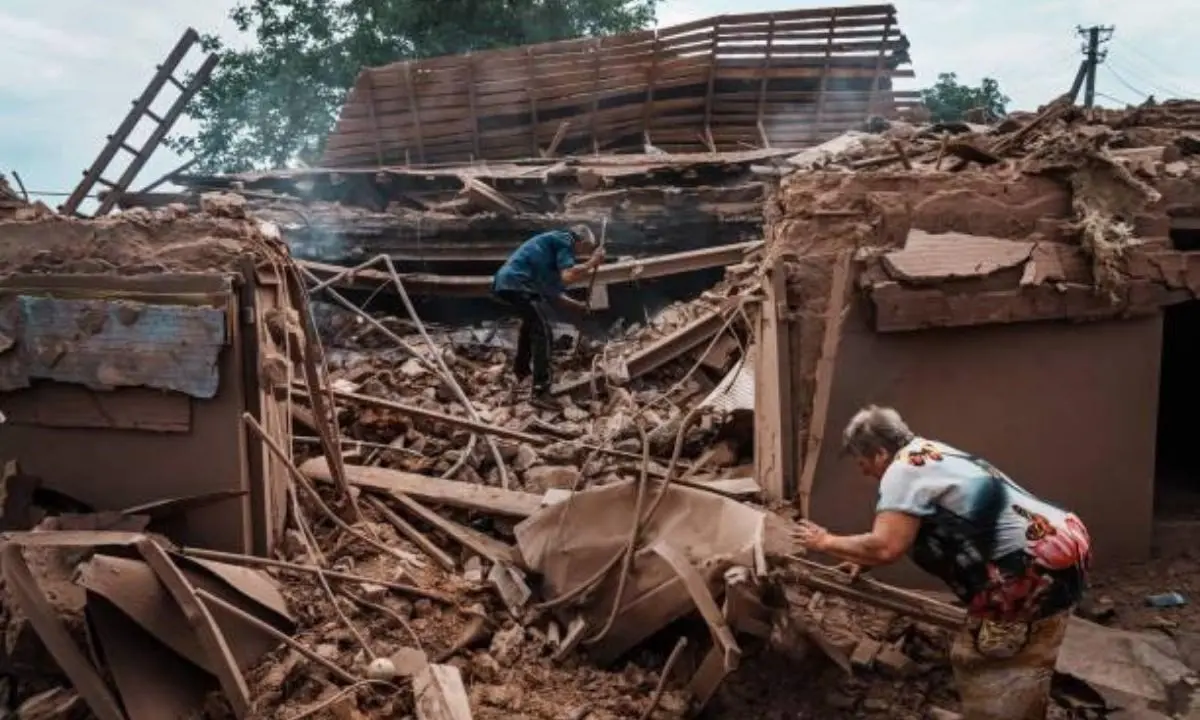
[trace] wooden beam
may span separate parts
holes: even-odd
[[[509,517],[524,518],[534,514],[542,505],[542,496],[538,495],[437,478],[389,469],[349,465],[345,467],[348,482],[352,485],[389,493],[401,493],[425,502]],[[333,482],[327,460],[323,457],[308,460],[300,468],[305,475],[320,482]]]
[[[475,73],[474,55],[468,52],[465,57],[467,76],[468,99],[471,125],[472,142],[474,154],[473,161],[482,159],[480,140],[480,135],[477,92]]]
[[[418,152],[418,160],[423,165],[426,161],[425,148],[420,108],[412,73],[411,61],[407,61],[404,66],[405,85],[412,118],[412,127],[417,142]]]
[[[826,308],[821,348],[815,372],[814,391],[811,413],[807,426],[799,491],[799,498],[802,516],[806,519],[810,517],[812,489],[824,439],[833,384],[837,351],[840,344],[842,327],[849,300],[848,293],[852,271],[850,251],[843,251],[837,258],[833,267],[830,292]]]
[[[453,572],[457,571],[457,561],[395,512],[380,499],[373,496],[367,496],[365,501],[380,513],[383,518],[395,527],[398,532],[412,542],[426,554],[447,571]]]
[[[712,139],[711,128],[712,107],[713,103],[718,62],[719,40],[720,27],[722,18],[718,16],[715,21],[712,32],[712,40],[710,46],[710,61],[705,99],[704,120],[703,130],[705,139],[710,151],[715,152],[715,144]]]
[[[655,94],[658,75],[658,67],[660,51],[659,47],[660,39],[658,31],[656,28],[652,49],[652,56],[650,65],[647,71],[645,104],[643,110],[643,137],[645,145],[652,145],[651,133],[654,111]]]
[[[761,247],[762,241],[749,242],[680,252],[601,265],[595,272],[596,283],[605,285],[638,281],[735,264],[743,261],[746,253]],[[491,276],[480,275],[466,276],[442,275],[427,273],[404,273],[399,276],[409,292],[415,294],[436,294],[465,297],[484,297],[490,295]],[[379,285],[391,282],[391,276],[385,272],[368,268],[347,273],[348,267],[301,260],[296,263],[318,277],[333,278],[345,273],[345,278],[331,284],[376,289]],[[569,287],[574,288],[586,287],[590,279],[583,279]]]
[[[400,492],[392,491],[384,494],[402,506],[411,514],[447,536],[469,551],[486,559],[495,564],[502,563],[524,567],[524,564],[515,548],[480,532],[444,517],[410,497]]]
[[[537,64],[534,52],[534,47],[530,46],[526,50],[527,74],[528,84],[527,91],[529,100],[531,123],[530,131],[531,135],[531,157],[538,157],[541,153],[537,129],[539,125],[538,100],[538,77]]]
[[[593,59],[593,78],[591,111],[590,120],[590,130],[594,154],[599,155],[599,138],[597,132],[597,120],[599,109],[599,87],[601,76],[601,59],[603,43],[603,39],[597,38],[592,45]]]
[[[383,159],[382,140],[377,115],[372,72],[368,69],[364,74],[364,81],[363,85],[371,129],[371,135],[375,149],[377,165],[381,168],[384,164]]]
[[[554,136],[553,137],[550,145],[543,154],[543,157],[553,157],[557,152],[559,146],[571,124],[571,120],[562,120],[559,124]]]
[[[878,97],[880,89],[879,85],[884,71],[884,63],[887,56],[888,44],[886,40],[890,34],[894,21],[894,16],[889,14],[883,30],[883,38],[877,58],[875,72],[871,81],[871,89],[867,112],[868,116],[878,115]]]
[[[811,136],[815,141],[819,136],[821,127],[822,127],[828,89],[828,82],[830,73],[834,42],[838,19],[838,8],[833,8],[830,14],[827,39],[825,46],[824,59],[820,79],[815,120],[812,126],[813,130]]]
[[[766,50],[764,60],[762,76],[760,80],[757,113],[757,125],[764,147],[770,147],[770,140],[764,125],[764,114],[766,103],[766,94],[768,83],[769,71],[771,67],[775,36],[775,14],[771,13],[770,17]]]
[[[777,259],[763,278],[764,297],[761,306],[757,336],[757,366],[755,370],[756,419],[755,452],[756,477],[768,500],[781,501],[790,498],[795,468],[795,446],[793,442],[792,362],[790,354],[790,333],[787,304],[786,267],[783,261]]]

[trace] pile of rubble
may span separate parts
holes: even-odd
[[[0,220],[13,218],[17,216],[17,212],[22,209],[28,207],[28,200],[21,195],[12,187],[4,176],[0,173]]]
[[[796,556],[789,534],[791,508],[768,509],[754,464],[758,357],[768,270],[778,258],[825,264],[821,273],[784,278],[822,303],[793,307],[805,350],[822,345],[832,283],[828,260],[855,250],[861,288],[881,294],[939,271],[894,257],[935,213],[887,204],[887,192],[918,176],[940,190],[984,188],[982,177],[1038,176],[1063,196],[1053,225],[1033,200],[996,231],[1008,241],[1036,234],[1076,238],[1090,259],[1079,276],[1041,274],[1039,283],[1085,282],[1119,292],[1121,249],[1146,228],[1176,179],[1194,184],[1197,149],[1185,132],[1158,146],[1127,115],[1085,114],[1060,102],[992,128],[953,123],[922,128],[896,123],[878,133],[852,134],[784,160],[775,150],[735,161],[735,195],[748,178],[786,177],[767,209],[768,243],[740,248],[723,281],[700,296],[598,339],[564,331],[556,344],[557,409],[535,408],[511,379],[513,326],[435,327],[419,318],[406,287],[413,279],[380,260],[369,276],[404,305],[400,317],[368,312],[282,251],[274,230],[246,219],[248,214],[283,213],[317,183],[325,192],[386,193],[384,206],[351,212],[396,217],[419,245],[434,218],[471,248],[478,218],[505,218],[513,238],[543,226],[514,222],[533,214],[554,225],[583,200],[561,191],[548,206],[545,195],[561,178],[606,177],[588,217],[621,210],[647,190],[622,186],[621,163],[542,163],[528,197],[515,191],[524,168],[492,169],[492,186],[433,171],[359,174],[344,184],[332,175],[233,180],[244,197],[207,196],[169,205],[90,222],[49,217],[0,223],[0,264],[6,273],[142,275],[216,268],[248,282],[273,267],[291,304],[245,323],[265,337],[260,362],[242,376],[262,405],[279,404],[281,417],[241,410],[256,464],[271,462],[260,503],[280,519],[269,554],[198,548],[169,521],[231,497],[212,494],[112,507],[55,494],[14,465],[5,473],[2,663],[11,673],[7,698],[20,717],[72,712],[135,720],[189,712],[209,717],[466,718],[669,718],[706,710],[720,717],[951,718],[956,704],[945,656],[950,632],[964,620],[961,609],[926,594],[904,591],[865,578],[849,584],[838,572]],[[660,158],[662,171],[687,181],[689,203],[709,191],[682,163]],[[795,377],[815,385],[819,361],[797,357]],[[1077,695],[1069,700],[1076,712],[1094,712],[1107,702]],[[305,206],[302,213],[344,213],[344,205]],[[1086,678],[1077,646],[1071,672]],[[363,259],[359,245],[336,259]],[[705,172],[731,166],[711,160]]]

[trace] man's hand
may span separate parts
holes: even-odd
[[[869,569],[855,563],[845,562],[838,565],[833,569],[847,575],[848,582],[853,583]]]
[[[799,544],[806,549],[821,552],[830,536],[830,533],[823,527],[807,520],[801,520],[797,528],[793,533],[793,539]]]
[[[604,250],[598,247],[591,255],[585,264],[590,269],[594,269],[600,266],[604,261],[606,257]]]

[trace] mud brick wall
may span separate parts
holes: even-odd
[[[767,204],[768,252],[786,267],[792,420],[797,456],[790,492],[804,495],[806,475],[811,483],[810,512],[814,519],[842,532],[868,528],[876,491],[851,462],[839,458],[841,428],[857,408],[868,403],[895,405],[917,431],[984,455],[1033,492],[1078,511],[1094,532],[1099,563],[1145,558],[1150,548],[1161,321],[1160,306],[1187,284],[1145,257],[1179,256],[1169,251],[1167,205],[1185,201],[1186,187],[1165,188],[1164,201],[1131,220],[1147,245],[1126,261],[1149,275],[1115,301],[1095,293],[1089,259],[1081,254],[1073,225],[1071,187],[1062,179],[1013,173],[826,173],[793,175]],[[838,261],[852,254],[851,279],[841,294],[831,294]],[[832,318],[839,318],[841,337],[831,358],[825,328]],[[892,579],[919,582],[920,573],[900,567]],[[1090,323],[1032,322],[1067,318],[1112,320]],[[811,433],[818,454],[806,452]]]
[[[0,459],[17,461],[22,473],[40,478],[44,485],[103,510],[117,510],[153,502],[228,491],[244,494],[179,513],[165,528],[189,544],[230,551],[269,553],[283,531],[286,512],[286,469],[246,433],[241,414],[249,411],[284,448],[290,445],[290,420],[282,393],[273,391],[268,369],[280,353],[267,329],[269,316],[287,305],[275,272],[265,265],[255,272],[255,247],[265,241],[252,222],[169,211],[142,212],[91,222],[48,216],[31,222],[0,222],[0,406],[8,420],[0,429]]]

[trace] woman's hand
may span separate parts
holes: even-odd
[[[797,529],[792,532],[793,540],[806,549],[817,551],[822,551],[831,534],[823,527],[817,524],[807,520],[801,520],[798,525]]]

